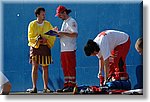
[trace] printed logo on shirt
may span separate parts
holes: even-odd
[[[75,27],[76,27],[76,23],[74,22],[72,22],[72,26]]]
[[[106,31],[104,31],[100,33],[99,36],[100,37],[101,35],[105,35],[103,36],[108,35],[104,32]]]

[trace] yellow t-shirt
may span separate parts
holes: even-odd
[[[53,29],[53,27],[48,21],[44,20],[42,25],[39,25],[37,22],[37,20],[35,20],[31,22],[30,23],[28,27],[28,46],[31,46],[35,48],[38,48],[40,44],[40,43],[39,41],[36,45],[36,40],[39,35],[40,35],[45,38],[47,39],[47,43],[43,44],[46,45],[50,48],[52,48],[56,39],[56,37],[54,36],[45,35],[46,31],[47,33],[48,31]]]

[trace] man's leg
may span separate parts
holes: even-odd
[[[42,66],[43,72],[43,79],[44,85],[44,89],[47,89],[48,87],[48,66]]]
[[[111,74],[116,74],[113,76],[113,80],[114,79],[117,81],[113,81],[105,84],[110,88],[113,89],[113,88],[115,89],[119,88],[117,89],[130,89],[131,87],[130,83],[128,79],[129,77],[128,78],[128,73],[126,71],[126,57],[128,53],[130,46],[130,39],[127,39],[129,40],[125,43],[118,46],[114,49],[114,55],[113,53],[114,57],[114,63],[112,63],[111,68],[112,69],[114,69],[110,71],[112,71]],[[128,87],[125,87],[126,86]]]
[[[110,70],[109,71],[109,77],[112,79],[118,80],[120,79],[120,74],[123,78],[124,77],[128,78],[128,75],[126,71],[126,57],[128,53],[130,46],[130,37],[127,42],[123,44],[117,46],[111,53],[112,55],[109,59]],[[122,72],[120,73],[119,75],[118,71],[119,72]]]
[[[62,89],[58,89],[57,92],[64,92],[62,91],[68,87],[68,77],[67,79],[68,74],[67,61],[67,52],[61,52],[61,66],[63,71],[64,77],[64,87]]]
[[[32,79],[33,89],[37,88],[36,87],[36,84],[38,76],[38,64],[37,63],[33,63],[32,66]]]
[[[75,51],[73,51],[69,53],[68,58],[68,63],[69,61],[68,65],[69,71],[68,69],[69,75],[69,83],[70,81],[69,86],[74,87],[76,84],[76,55]]]
[[[74,88],[76,85],[76,58],[75,51],[71,51],[73,52],[68,52],[67,57],[67,61],[68,75],[66,79],[68,80],[68,87],[62,91],[67,92],[73,92]]]
[[[53,92],[53,91],[49,89],[48,84],[48,77],[49,79],[48,70],[48,66],[42,66],[43,72],[43,78],[44,88],[43,93],[48,93]]]
[[[114,67],[119,69],[117,70],[120,72],[126,72],[126,57],[128,53],[130,46],[130,37],[127,42],[116,47],[115,50],[116,57],[114,59]]]
[[[68,87],[68,80],[69,82],[68,77],[68,66],[67,65],[68,61],[67,56],[68,56],[68,52],[61,52],[61,63],[63,71],[64,77],[64,82],[65,80],[64,84],[64,88],[67,87]]]

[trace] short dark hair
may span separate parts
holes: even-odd
[[[67,15],[70,15],[68,14],[72,12],[70,9],[66,9],[61,13],[66,12]]]
[[[66,11],[67,16],[70,12],[71,14],[71,10],[66,10]]]
[[[41,11],[44,11],[45,13],[45,9],[43,7],[40,7],[36,8],[34,12],[36,17],[37,17],[37,13],[39,15]]]
[[[88,39],[88,41],[84,48],[84,53],[85,51],[86,56],[90,56],[93,52],[94,54],[94,51],[99,52],[100,50],[100,49],[97,43],[90,39],[89,41]]]

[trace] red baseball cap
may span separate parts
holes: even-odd
[[[56,15],[54,16],[59,16],[60,13],[66,10],[67,9],[63,6],[58,6],[56,10]]]

